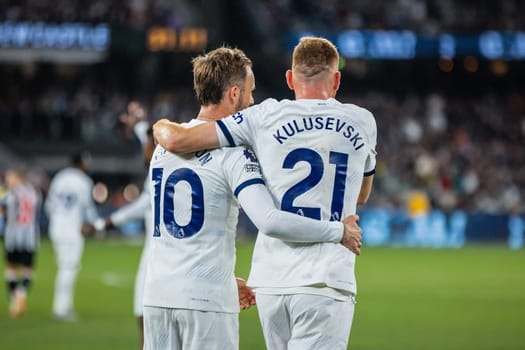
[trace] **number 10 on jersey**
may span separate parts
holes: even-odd
[[[163,182],[164,168],[152,168],[152,179],[154,187],[153,195],[154,207],[154,228],[153,237],[160,237],[160,230],[161,218],[169,234],[175,238],[182,239],[190,237],[199,232],[203,225],[204,221],[204,192],[202,182],[197,173],[191,169],[187,168],[180,168],[175,170],[168,176],[164,185]],[[190,222],[185,225],[178,224],[175,217],[175,207],[174,203],[176,194],[175,187],[181,181],[187,182],[191,188],[191,201],[192,201]],[[183,198],[180,202],[186,201],[190,199]]]

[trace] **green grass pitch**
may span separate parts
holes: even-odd
[[[525,251],[510,251],[504,246],[469,246],[459,250],[443,249],[373,248],[365,247],[357,262],[357,275],[359,292],[349,348],[355,350],[411,350],[442,350],[489,349],[502,350],[525,349]],[[6,289],[2,288],[0,294],[0,350],[91,349],[104,350],[137,349],[136,325],[132,313],[133,282],[142,246],[121,241],[88,241],[85,248],[83,264],[77,283],[75,303],[80,320],[75,323],[60,323],[51,318],[51,305],[55,266],[49,241],[44,240],[38,255],[35,281],[29,296],[28,312],[22,319],[8,319]],[[240,314],[240,349],[252,350],[265,349],[256,309],[253,308]],[[238,242],[237,272],[240,277],[247,277],[253,242]],[[3,259],[0,268],[4,268]]]

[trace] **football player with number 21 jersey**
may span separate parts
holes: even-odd
[[[238,322],[239,302],[244,309],[250,293],[244,282],[235,278],[235,234],[238,212],[238,202],[262,233],[289,244],[326,241],[345,249],[339,242],[343,239],[347,226],[338,221],[324,222],[277,210],[265,186],[256,157],[251,150],[240,147],[228,149],[207,150],[181,155],[171,153],[157,145],[150,164],[151,185],[150,189],[153,212],[154,231],[144,293],[144,317],[145,349],[238,349]],[[236,111],[253,103],[254,78],[250,60],[238,49],[220,48],[193,59],[195,88],[201,107],[198,118],[188,123],[185,127],[191,127]],[[360,229],[356,226],[355,236],[360,236]]]
[[[287,85],[294,91],[296,99],[278,101],[270,99],[241,111],[228,118],[189,129],[164,120],[154,125],[154,136],[164,148],[181,153],[220,146],[250,145],[259,158],[264,179],[274,201],[282,210],[325,222],[333,222],[356,212],[356,206],[366,202],[370,194],[376,162],[376,123],[372,114],[365,109],[352,104],[341,103],[335,99],[341,76],[338,70],[338,53],[334,45],[324,38],[304,37],[294,49],[291,70],[286,71]],[[347,348],[354,311],[355,297],[357,292],[354,268],[357,251],[352,252],[337,244],[329,243],[298,244],[285,241],[279,237],[261,234],[257,236],[248,285],[255,289],[260,320],[268,349],[334,350]]]

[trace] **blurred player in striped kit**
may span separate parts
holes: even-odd
[[[53,306],[53,314],[56,319],[64,321],[76,321],[76,316],[73,305],[74,285],[80,267],[82,254],[84,246],[84,237],[82,233],[82,227],[85,220],[94,223],[99,218],[92,197],[93,180],[86,174],[89,165],[90,155],[84,152],[80,152],[73,155],[71,159],[71,166],[60,171],[53,177],[45,204],[45,209],[49,219],[49,235],[54,249],[58,270],[56,279]]]
[[[5,171],[5,181],[8,191],[5,198],[1,202],[6,224],[5,229],[4,245],[7,261],[5,275],[9,298],[9,316],[15,318],[22,316],[26,310],[26,299],[33,276],[34,257],[38,246],[39,238],[39,215],[41,200],[41,194],[27,181],[25,171],[21,168],[12,168]]]

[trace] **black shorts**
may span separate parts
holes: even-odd
[[[6,259],[8,263],[21,265],[27,267],[33,267],[34,258],[35,252],[31,251],[23,250],[16,250],[14,251],[6,251]]]

